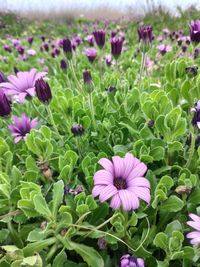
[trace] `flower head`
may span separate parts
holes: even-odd
[[[5,94],[3,90],[0,90],[0,115],[1,117],[5,117],[9,115],[10,115],[11,111],[11,106],[10,102]]]
[[[171,51],[172,49],[172,47],[168,45],[160,44],[162,45],[157,46],[158,49],[161,55],[165,55],[166,53]]]
[[[127,153],[124,158],[117,156],[113,156],[111,161],[105,158],[100,159],[98,163],[105,169],[96,172],[94,176],[94,187],[92,193],[94,197],[99,196],[100,201],[104,202],[109,199],[112,198],[110,206],[115,209],[119,209],[122,204],[124,210],[128,211],[136,209],[139,207],[139,199],[141,199],[148,203],[149,203],[151,198],[150,193],[150,184],[148,180],[143,177],[147,170],[147,166],[138,159],[131,154]]]
[[[121,55],[123,42],[124,42],[124,38],[120,37],[114,37],[112,38],[111,39],[111,52],[114,57],[119,57],[117,56]]]
[[[190,212],[189,217],[193,220],[187,221],[187,225],[188,225],[195,229],[196,231],[191,232],[187,234],[187,238],[191,239],[190,242],[192,245],[199,244],[200,244],[200,217],[192,213],[191,214]]]
[[[32,44],[34,39],[33,36],[29,36],[28,38],[27,36],[27,42],[31,45]]]
[[[36,94],[39,100],[44,103],[49,103],[51,101],[52,97],[51,90],[49,84],[46,82],[41,78],[39,79],[35,82],[35,86]]]
[[[67,64],[65,60],[63,59],[60,61],[60,65],[61,69],[66,70],[67,68]]]
[[[26,97],[28,96],[32,96],[31,97],[35,95],[35,81],[43,77],[48,73],[44,72],[37,72],[36,69],[32,69],[31,71],[20,72],[17,72],[16,76],[12,75],[8,76],[8,82],[6,82],[0,83],[0,88],[2,88],[7,95],[14,95],[18,101],[22,103],[24,102]]]
[[[89,61],[92,62],[94,61],[97,55],[97,50],[94,48],[88,48],[85,50],[86,56],[87,56]]]
[[[72,132],[74,136],[79,136],[83,135],[85,130],[84,129],[82,125],[80,124],[74,124],[71,128],[71,132]]]
[[[87,41],[89,45],[92,46],[94,45],[94,36],[92,35],[87,35],[85,39],[86,43]]]
[[[152,28],[151,26],[145,26],[138,29],[139,42],[140,41],[142,40],[144,43],[148,44],[146,43],[151,43],[153,39]]]
[[[200,130],[200,99],[195,105],[195,107],[190,110],[193,111],[194,111],[194,115],[191,122],[194,127],[198,127]]]
[[[190,26],[189,24],[190,32],[190,37],[192,42],[194,42],[199,43],[200,41],[200,20],[195,20],[197,21],[191,21]]]
[[[105,31],[101,29],[94,31],[93,33],[96,43],[99,47],[99,48],[103,48],[103,47],[105,43]]]
[[[67,38],[63,40],[63,51],[65,52],[68,59],[71,59],[72,55],[72,44],[70,40],[70,39]]]
[[[122,256],[120,260],[120,267],[145,267],[144,262],[145,261],[141,258],[137,258],[133,257],[128,254],[127,254],[123,256]]]
[[[14,116],[14,124],[11,124],[8,126],[14,138],[15,143],[19,142],[22,138],[25,142],[26,140],[26,134],[29,133],[30,133],[31,129],[33,129],[37,124],[38,123],[37,118],[32,119],[34,120],[29,119],[25,113],[23,113],[21,117],[22,118]]]

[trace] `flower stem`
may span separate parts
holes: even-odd
[[[90,109],[92,120],[93,126],[95,131],[97,131],[96,120],[95,122],[94,108],[93,104],[92,93],[89,93],[89,103]]]
[[[54,130],[61,140],[62,140],[62,137],[59,132],[55,123],[51,110],[48,105],[46,106],[47,112],[48,114],[52,125],[54,129]]]
[[[144,52],[142,52],[142,56],[140,68],[139,84],[139,87],[141,87],[141,80],[143,75],[143,71],[145,62],[146,53]]]
[[[190,148],[188,160],[185,166],[185,167],[189,167],[190,165],[194,154],[195,148],[196,135],[192,132],[191,135],[191,147]]]
[[[41,116],[46,122],[47,120],[40,112],[32,100],[31,103],[33,107],[37,114],[39,114],[39,116]]]
[[[78,80],[73,66],[73,62],[71,61],[69,61],[70,68],[72,72],[73,76],[78,88],[79,88],[79,90],[83,92],[83,90]]]

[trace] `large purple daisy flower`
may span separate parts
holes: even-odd
[[[37,124],[38,123],[37,118],[32,119],[34,120],[29,119],[25,113],[23,113],[21,117],[21,118],[14,116],[14,124],[12,124],[8,126],[14,138],[15,143],[19,142],[22,138],[25,142],[26,140],[26,134],[29,133],[30,133],[31,129],[33,129]]]
[[[111,161],[105,158],[100,159],[98,163],[105,169],[96,172],[94,176],[94,187],[92,193],[94,197],[99,196],[100,201],[104,202],[109,199],[112,198],[110,206],[115,209],[119,209],[121,204],[126,211],[137,209],[139,206],[139,199],[141,199],[148,203],[149,203],[151,198],[150,193],[150,184],[148,180],[143,177],[147,170],[147,166],[138,159],[131,154],[127,153],[124,158],[117,156],[113,156]]]
[[[200,244],[200,217],[192,213],[190,213],[189,216],[192,220],[187,222],[187,224],[196,230],[196,231],[191,232],[187,234],[187,238],[191,239],[190,242],[192,245],[199,244]]]
[[[25,97],[27,96],[31,96],[31,97],[35,95],[35,81],[43,77],[48,73],[44,72],[37,72],[37,70],[35,69],[30,70],[32,71],[19,72],[15,75],[17,76],[11,75],[7,77],[8,81],[9,82],[6,82],[0,83],[0,88],[2,88],[7,95],[14,95],[17,100],[18,101],[22,103],[25,101]]]

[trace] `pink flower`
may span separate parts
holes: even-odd
[[[35,81],[43,77],[48,73],[44,72],[37,72],[36,69],[32,69],[31,71],[27,72],[28,71],[23,72],[19,72],[15,75],[17,76],[11,75],[7,77],[9,82],[2,83],[0,84],[0,88],[2,88],[7,95],[14,95],[17,100],[17,101],[22,103],[24,102],[26,97],[29,96],[31,97],[35,95]]]
[[[200,244],[200,217],[194,214],[190,213],[189,216],[192,220],[187,222],[187,226],[188,225],[198,231],[194,231],[187,234],[187,238],[191,239],[190,243],[193,245],[198,244]]]
[[[94,187],[92,193],[94,197],[100,196],[99,197],[100,202],[104,202],[109,199],[112,198],[110,205],[113,209],[119,209],[121,205],[124,209],[124,210],[128,211],[136,209],[139,207],[139,199],[143,200],[149,204],[151,199],[150,192],[150,184],[148,180],[143,177],[147,170],[147,166],[138,159],[131,154],[127,153],[124,158],[117,156],[113,156],[111,161],[105,158],[100,159],[98,163],[105,169],[96,172],[93,178],[94,180]]]

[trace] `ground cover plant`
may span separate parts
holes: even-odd
[[[0,48],[0,256],[0,267],[12,266],[85,267],[137,267],[200,266],[200,183],[199,179],[200,135],[200,80],[198,70],[200,59],[200,26],[199,13],[195,10],[188,10],[175,19],[163,13],[148,15],[139,22],[132,20],[113,21],[105,20],[92,22],[82,19],[66,23],[58,24],[51,22],[31,22],[12,15],[2,15],[0,22],[1,31]]]

